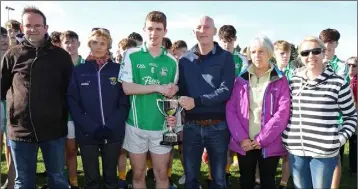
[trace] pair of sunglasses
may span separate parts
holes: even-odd
[[[91,32],[92,30],[92,32],[97,30],[101,29],[105,31],[109,34],[110,34],[110,31],[108,29],[104,28],[99,28],[95,27],[97,28],[92,28]]]
[[[322,53],[322,49],[320,48],[315,48],[313,49],[301,51],[300,55],[303,57],[305,57],[309,56],[310,52],[311,53],[314,55],[318,55]]]
[[[355,64],[348,64],[349,68],[350,67],[356,68],[358,66]]]

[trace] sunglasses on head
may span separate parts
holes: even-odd
[[[312,52],[313,55],[318,55],[322,53],[322,49],[320,48],[315,48],[313,49],[301,51],[300,55],[303,57],[306,57]]]
[[[109,30],[105,28],[99,28],[95,27],[97,28],[92,28],[91,32],[92,30],[92,32],[97,30],[101,29],[105,31],[109,34],[110,34]]]

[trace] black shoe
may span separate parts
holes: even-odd
[[[232,185],[230,181],[231,174],[230,173],[226,173],[226,181],[227,187],[228,187]]]
[[[255,184],[254,189],[260,189],[261,187],[259,183],[255,182]]]
[[[8,187],[8,180],[7,178],[4,184],[4,185],[1,186],[1,189],[7,189]]]
[[[177,187],[170,177],[168,178],[169,180],[169,189],[177,189]]]
[[[78,186],[70,186],[70,189],[80,189],[80,187]]]
[[[47,186],[46,184],[42,186],[41,189],[48,189],[48,184]]]
[[[211,186],[213,183],[214,182],[210,179],[208,179],[206,180],[208,188],[211,188]]]
[[[280,185],[276,188],[279,189],[287,189],[287,186],[284,186]]]

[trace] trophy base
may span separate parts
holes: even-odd
[[[162,141],[161,140],[160,145],[170,146],[174,146],[182,144],[182,142],[177,141],[179,142],[172,142]]]

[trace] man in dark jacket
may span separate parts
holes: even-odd
[[[185,121],[183,133],[183,145],[184,167],[186,177],[185,188],[189,189],[199,189],[199,177],[201,161],[204,146],[208,152],[212,178],[212,182],[209,182],[209,189],[226,189],[227,185],[225,179],[225,168],[227,161],[227,153],[230,136],[228,128],[226,123],[225,108],[226,103],[230,97],[234,82],[235,74],[235,67],[233,55],[229,52],[224,50],[213,40],[216,30],[213,19],[208,16],[201,18],[194,31],[197,38],[198,44],[180,58],[179,63],[179,84],[180,104],[185,110]]]
[[[11,151],[16,170],[16,181],[15,188],[28,189],[36,188],[35,179],[37,155],[37,147],[39,146],[42,152],[49,179],[49,187],[52,189],[68,189],[68,183],[64,173],[64,148],[67,131],[67,117],[68,113],[66,99],[66,92],[72,72],[73,66],[70,55],[64,50],[52,45],[47,32],[46,17],[38,8],[28,7],[23,10],[21,29],[24,33],[24,37],[20,42],[20,44],[12,48],[5,54],[2,62],[1,95],[2,100],[6,99],[7,105],[8,129],[8,136],[10,140]]]

